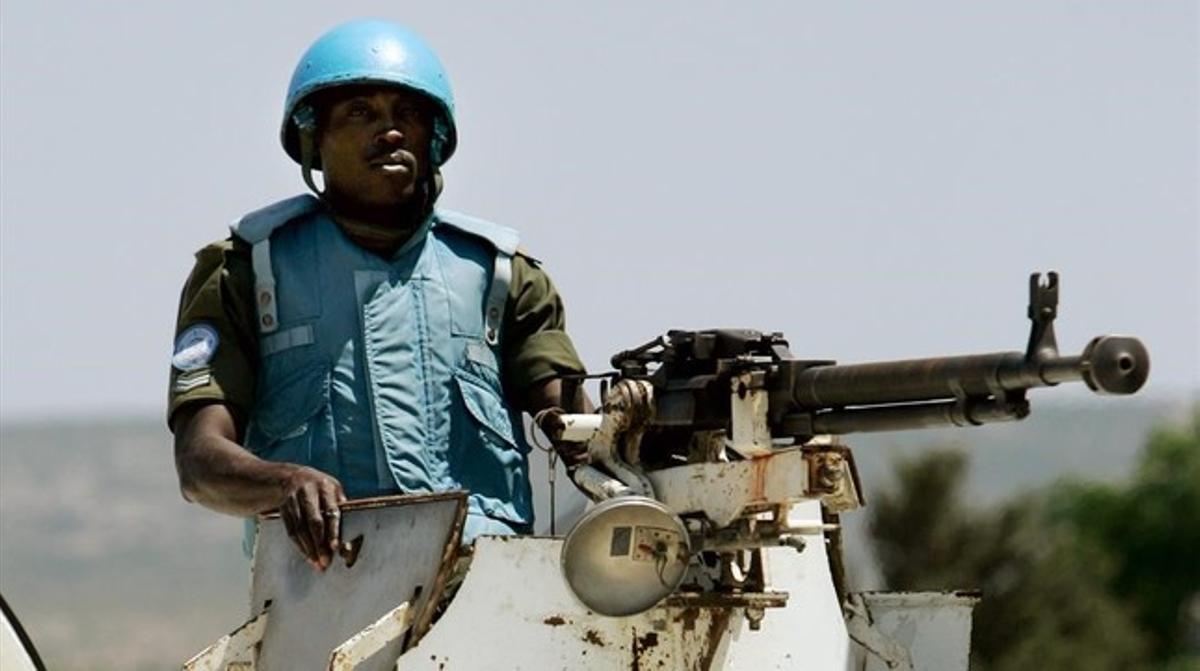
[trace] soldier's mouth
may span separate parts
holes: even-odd
[[[414,159],[410,153],[401,149],[369,161],[369,165],[373,168],[389,173],[411,173],[413,170]]]

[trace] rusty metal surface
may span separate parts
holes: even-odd
[[[453,602],[424,638],[400,657],[398,670],[476,671],[500,669],[679,669],[687,671],[732,670],[845,669],[848,642],[839,603],[832,589],[823,543],[811,543],[802,553],[790,548],[764,549],[770,585],[764,592],[720,595],[673,595],[651,610],[629,617],[604,617],[592,612],[575,600],[556,569],[562,539],[523,537],[482,537],[477,544],[473,565]],[[787,523],[796,527],[821,523],[816,501],[799,504],[787,517]],[[759,631],[754,631],[747,615],[760,614]]]
[[[571,669],[724,669],[721,651],[728,647],[727,639],[744,621],[730,616],[737,610],[721,604],[687,601],[678,605],[663,605],[631,617],[604,617],[588,611],[573,598],[555,569],[562,542],[558,539],[484,537],[479,540],[472,568],[454,601],[422,641],[400,658],[397,669]]]
[[[398,639],[409,628],[412,613],[407,601],[389,612],[377,621],[364,629],[333,650],[326,671],[355,671],[363,661],[380,652],[390,643]]]
[[[808,467],[801,450],[793,448],[778,451],[766,456],[734,462],[704,463],[690,464],[648,472],[658,499],[678,514],[702,512],[718,527],[727,526],[747,508],[753,506],[780,505],[794,502],[805,497],[808,475]]]
[[[413,618],[413,623],[409,637],[405,644],[405,648],[415,644],[428,630],[444,595],[447,584],[454,570],[461,550],[461,536],[468,509],[466,505],[460,505],[456,517],[447,533],[447,539],[436,577],[428,594],[428,599],[424,607],[419,609]]]
[[[458,543],[456,525],[461,523],[467,496],[461,492],[434,495],[390,497],[343,505],[342,532],[347,539],[364,536],[352,567],[339,558],[324,573],[313,570],[293,546],[280,519],[274,516],[261,521],[255,549],[251,612],[258,613],[270,601],[271,611],[255,666],[260,671],[325,668],[334,649],[406,601],[415,612],[413,622],[421,622],[435,603],[431,598],[440,576],[448,569],[444,565]],[[380,653],[358,665],[363,671],[391,669],[402,648],[402,640],[390,640]]]
[[[730,438],[726,442],[728,447],[744,457],[752,458],[771,454],[773,449],[772,437],[767,416],[769,405],[769,393],[764,384],[765,376],[762,371],[747,371],[731,378]]]
[[[711,608],[724,609],[747,608],[782,608],[788,605],[789,593],[780,591],[732,594],[712,593],[681,593],[672,595],[664,600],[663,605],[668,607],[685,609],[692,608]]]
[[[403,505],[411,505],[430,502],[445,501],[465,498],[466,492],[461,491],[437,492],[436,493],[420,494],[391,495],[350,500],[342,504],[340,508],[343,512],[375,509]],[[278,511],[272,511],[258,516],[262,520],[278,519],[280,515]]]
[[[859,669],[865,671],[866,667],[882,666],[892,671],[913,671],[912,657],[907,647],[899,641],[873,625],[869,611],[860,595],[856,594],[850,596],[845,608],[847,617],[846,621],[849,636],[860,647],[861,663],[854,665]]]
[[[934,671],[964,671],[968,668],[971,612],[980,597],[977,591],[952,592],[867,592],[851,594],[848,600],[848,624],[852,635],[866,650],[861,666],[868,671],[891,671],[898,660],[908,659],[912,668]]]
[[[269,617],[269,611],[265,610],[258,615],[245,623],[229,634],[222,637],[203,651],[186,662],[183,666],[183,671],[229,671],[248,664],[245,668],[252,668],[253,650],[262,639]]]
[[[849,447],[836,442],[814,442],[802,447],[808,467],[808,477],[806,493],[810,496],[821,498],[825,508],[834,513],[841,513],[856,509],[864,505],[862,489],[852,451]]]

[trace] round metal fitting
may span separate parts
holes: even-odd
[[[685,577],[691,551],[687,530],[681,519],[660,502],[641,496],[622,496],[602,502],[584,514],[564,540],[560,566],[568,585],[579,600],[596,613],[611,616],[625,616],[640,613],[652,607],[676,589]]]
[[[1108,335],[1095,338],[1087,345],[1082,356],[1085,363],[1083,370],[1084,382],[1094,391],[1104,394],[1131,394],[1139,390],[1147,380],[1149,372],[1149,354],[1144,345],[1136,338],[1124,336]]]

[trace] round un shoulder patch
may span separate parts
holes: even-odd
[[[175,342],[172,364],[174,368],[184,372],[193,371],[206,367],[212,359],[218,347],[219,339],[217,332],[211,325],[204,323],[198,323],[191,326],[178,336]]]

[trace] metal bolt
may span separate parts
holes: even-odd
[[[762,621],[764,619],[765,613],[764,609],[760,607],[747,607],[745,610],[745,616],[749,624],[750,631],[756,631],[760,630]]]
[[[806,542],[804,538],[798,535],[789,535],[781,537],[780,541],[783,545],[794,548],[798,552],[803,552],[806,547]]]

